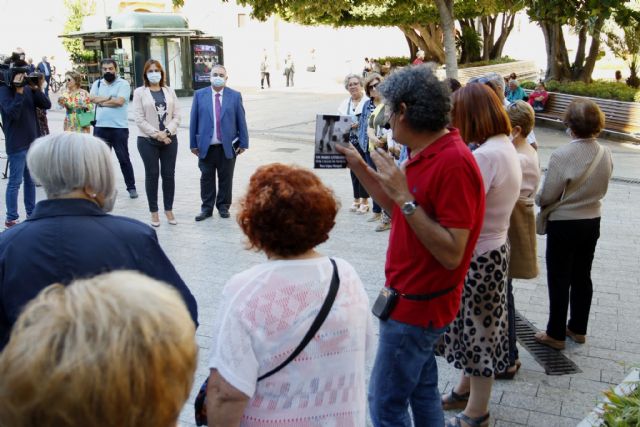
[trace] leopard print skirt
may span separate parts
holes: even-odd
[[[459,312],[456,318],[450,325],[436,346],[436,353],[444,358],[458,369],[462,369],[466,375],[475,376],[492,377],[495,372],[503,372],[509,367],[509,353],[507,309],[507,277],[509,258],[509,248],[508,243],[496,249],[473,257],[466,278]]]

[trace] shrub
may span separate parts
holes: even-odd
[[[586,83],[578,81],[568,82],[561,82],[553,80],[544,83],[549,92],[556,92],[570,94],[580,96],[607,99],[630,102],[640,102],[640,90],[628,86],[624,84],[602,80],[596,80],[591,83]],[[522,83],[521,86],[526,89],[534,89],[536,82],[527,81]]]
[[[407,57],[396,57],[388,56],[390,57],[375,58],[371,58],[371,61],[374,61],[378,63],[382,66],[387,62],[385,61],[389,61],[392,67],[402,67],[406,66],[411,63],[411,59]]]
[[[507,56],[503,56],[505,57],[498,58],[491,60],[486,60],[473,62],[465,64],[459,64],[458,67],[459,69],[484,66],[500,64],[507,63],[516,62],[517,60]]]
[[[619,396],[612,389],[605,393],[610,402],[604,404],[602,417],[605,426],[620,427],[630,427],[640,425],[640,388],[636,383],[635,388],[630,394],[623,396]]]

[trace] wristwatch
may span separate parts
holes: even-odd
[[[413,214],[416,210],[418,206],[418,203],[414,200],[412,201],[406,202],[402,205],[401,210],[402,212],[405,216],[409,216]]]

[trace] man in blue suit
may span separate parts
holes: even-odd
[[[50,63],[48,61],[46,56],[42,56],[42,60],[37,66],[37,71],[43,74],[45,78],[46,83],[45,94],[48,98],[49,89],[50,85],[50,80],[52,75],[52,71]]]
[[[201,212],[194,218],[198,222],[212,216],[214,204],[222,218],[230,218],[229,210],[232,200],[232,182],[236,156],[244,152],[248,147],[249,138],[242,98],[239,92],[225,86],[228,77],[225,67],[221,65],[215,65],[211,71],[211,87],[198,90],[194,95],[190,118],[190,149],[199,159],[198,164],[201,171]],[[218,187],[216,190],[216,173],[218,180]]]

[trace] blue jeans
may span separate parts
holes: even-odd
[[[24,180],[23,195],[24,193],[24,202],[27,218],[31,215],[35,205],[35,187],[26,164],[27,149],[8,155],[9,167],[9,175],[6,193],[6,203],[7,209],[6,220],[9,221],[17,220],[19,218],[18,209],[18,196],[20,188]]]
[[[409,405],[413,414],[414,426],[419,427],[439,427],[444,425],[444,418],[438,384],[438,373],[434,350],[434,346],[446,328],[424,328],[390,320],[380,322],[380,333],[378,349],[370,380],[368,397],[371,419],[374,427],[401,426],[412,427],[411,418],[408,411]]]

